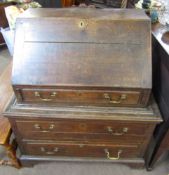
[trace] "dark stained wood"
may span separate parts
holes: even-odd
[[[139,149],[137,145],[129,145],[123,144],[125,145],[97,144],[84,144],[80,143],[58,142],[52,142],[46,143],[40,142],[42,143],[34,142],[30,142],[26,143],[23,143],[25,150],[25,154],[28,155],[35,155],[54,156],[62,156],[81,157],[101,157],[110,159],[107,156],[107,151],[109,152],[109,156],[115,159],[128,158],[133,158],[140,157],[140,154]]]
[[[150,149],[152,150],[147,153],[146,164],[148,170],[152,170],[154,167],[160,156],[169,149],[168,141],[169,139],[168,130],[169,132],[169,107],[168,109],[169,103],[169,45],[162,40],[163,34],[168,31],[167,27],[164,26],[158,23],[152,26],[153,44],[153,92],[156,99],[163,118],[164,122],[157,126],[157,127],[154,133],[154,136],[150,145]]]
[[[4,8],[8,6],[16,4],[15,2],[0,2],[0,18],[1,16],[0,24],[0,28],[3,27],[1,28],[5,28],[9,26],[5,13],[5,9]],[[0,44],[6,43],[5,42],[1,33],[0,34]]]
[[[51,103],[67,103],[71,105],[78,105],[111,106],[135,106],[142,107],[146,106],[150,95],[152,83],[151,82],[151,48],[150,21],[143,11],[136,10],[88,9],[74,8],[70,9],[30,9],[17,20],[15,49],[13,69],[12,82],[17,98],[20,102]]]
[[[152,158],[150,163],[147,167],[148,170],[151,170],[155,167],[153,167],[164,153],[166,153],[169,149],[169,130],[166,131],[168,132],[163,135],[165,136],[160,135],[161,139],[160,143],[158,143],[159,139],[159,138],[155,140],[154,144],[156,147],[154,148],[156,148],[152,156],[154,156],[150,158]]]
[[[155,125],[150,123],[148,124],[140,122],[132,122],[125,121],[121,122],[115,121],[110,121],[104,120],[106,121],[88,120],[72,120],[68,119],[58,120],[50,119],[52,120],[47,120],[41,119],[40,121],[35,118],[31,120],[26,120],[16,119],[14,120],[10,119],[11,123],[15,126],[15,134],[20,136],[21,138],[28,139],[32,139],[37,140],[35,139],[46,140],[54,140],[75,141],[79,141],[86,142],[90,141],[95,142],[110,142],[115,143],[119,142],[126,143],[130,143],[130,142],[142,144],[147,136],[151,133]]]
[[[142,158],[134,159],[128,159],[110,160],[102,158],[85,158],[75,157],[77,158],[71,157],[61,157],[43,156],[34,156],[22,155],[20,159],[21,162],[23,166],[30,167],[34,165],[34,164],[41,163],[47,163],[59,161],[66,162],[84,162],[89,162],[94,163],[92,162],[97,162],[104,163],[102,162],[111,163],[117,163],[124,164],[131,167],[132,168],[143,168],[144,166],[144,160]]]
[[[75,4],[73,3],[76,1],[72,0],[61,0],[62,7],[70,7]]]
[[[105,161],[113,161],[121,163],[126,163],[132,166],[143,166],[144,162],[143,159],[148,145],[153,133],[155,126],[162,121],[157,107],[153,99],[149,100],[151,92],[151,46],[150,21],[143,11],[135,10],[117,10],[107,9],[99,10],[95,9],[72,8],[68,9],[30,9],[17,20],[14,60],[12,75],[12,84],[16,97],[14,96],[9,103],[3,115],[8,117],[17,140],[21,155],[20,159],[22,164],[32,164],[43,161],[54,161],[60,157],[65,158],[94,159],[98,158]],[[111,156],[113,160],[109,160]]]
[[[17,139],[22,157],[24,155],[34,155],[38,156],[39,155],[48,157],[44,151],[44,150],[48,153],[54,154],[54,158],[58,155],[53,153],[54,147],[59,147],[61,151],[58,156],[84,157],[99,157],[106,158],[104,150],[107,147],[110,151],[111,155],[115,154],[117,159],[119,148],[124,150],[122,159],[131,159],[143,158],[148,144],[153,132],[154,128],[161,120],[156,105],[154,104],[146,108],[115,108],[111,109],[107,107],[100,109],[100,107],[88,107],[84,108],[78,107],[59,107],[46,105],[24,104],[17,103],[14,98],[7,108],[5,114],[9,119]]]
[[[61,120],[55,120],[50,120],[24,120],[16,120],[16,124],[20,132],[28,131],[37,132],[42,132],[46,130],[46,131],[53,132],[75,133],[91,133],[106,134],[115,135],[119,133],[119,135],[123,134],[136,135],[144,135],[146,134],[146,130],[149,126],[149,124],[132,122],[106,121],[108,120],[103,121],[91,120],[85,120],[85,121],[69,119]]]
[[[142,97],[142,93],[138,91],[114,91],[96,90],[93,92],[90,90],[72,90],[52,89],[44,89],[40,88],[42,89],[26,89],[20,90],[20,94],[24,102],[33,103],[38,103],[36,102],[44,103],[48,102],[49,103],[56,103],[64,105],[66,104],[69,105],[73,104],[80,105],[86,104],[92,106],[106,106],[119,105],[123,106],[128,105],[136,105],[134,106],[140,105]],[[53,93],[57,94],[55,96],[51,96],[52,92]],[[36,93],[38,93],[38,96],[36,96]],[[125,98],[122,97],[125,96]]]
[[[17,102],[15,98],[13,98],[10,102],[5,111],[4,116],[6,116],[9,118],[15,118],[22,119],[22,117],[25,117],[30,120],[35,117],[39,120],[45,119],[51,121],[51,119],[57,119],[61,120],[66,119],[74,119],[91,120],[95,120],[106,121],[104,120],[113,121],[118,121],[120,122],[126,120],[124,121],[133,122],[149,122],[154,123],[159,122],[159,124],[162,120],[160,117],[160,112],[159,114],[158,108],[153,100],[151,100],[149,106],[146,108],[130,108],[124,107],[126,108],[114,107],[86,107],[88,106],[76,107],[60,106],[44,104],[45,105],[39,104],[22,104]]]

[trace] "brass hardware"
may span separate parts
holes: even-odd
[[[34,124],[34,128],[40,130],[42,132],[50,132],[50,130],[53,130],[55,126],[54,124],[50,124],[47,130],[43,130],[39,124]]]
[[[117,157],[111,157],[109,152],[108,149],[106,149],[104,150],[107,156],[107,159],[112,160],[119,160],[120,158],[120,156],[122,152],[122,150],[119,150],[117,153]]]
[[[108,126],[107,128],[108,132],[109,132],[113,135],[118,136],[123,135],[128,132],[128,128],[124,128],[123,127],[122,132],[117,132],[113,131],[112,127]]]
[[[128,128],[124,127],[126,128],[123,128],[123,132],[126,133],[128,132]]]
[[[40,148],[41,152],[44,152],[49,155],[56,154],[54,153],[58,152],[59,149],[56,147],[52,150],[54,151],[46,151],[44,147],[42,147]]]
[[[82,20],[78,23],[79,28],[84,29],[87,25],[87,21],[85,20],[86,21]]]
[[[41,129],[40,125],[38,124],[34,124],[34,128],[37,129]]]
[[[84,144],[79,144],[79,147],[82,148],[84,147]]]
[[[84,28],[84,24],[85,25],[84,21],[80,21],[79,23],[79,27],[82,28]]]
[[[107,128],[108,132],[113,132],[112,127],[108,126]]]
[[[45,148],[43,147],[40,148],[42,152],[45,152]]]
[[[54,129],[55,125],[54,124],[50,124],[49,127],[50,130]]]
[[[104,93],[104,98],[108,99],[110,103],[117,104],[123,103],[122,102],[122,101],[127,99],[127,95],[125,94],[121,94],[117,100],[113,100],[111,96],[110,98],[110,95],[106,93]]]
[[[42,101],[52,101],[54,99],[50,98],[43,98],[40,93],[36,91],[35,94],[34,92],[35,97],[39,97]],[[58,94],[56,92],[52,92],[50,95],[50,97],[54,97]]]

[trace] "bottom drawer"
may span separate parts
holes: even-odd
[[[32,142],[28,142],[23,144],[24,151],[23,154],[30,155],[52,156],[62,156],[81,157],[97,157],[110,159],[117,160],[121,158],[136,158],[141,156],[140,154],[140,150],[138,145],[126,145],[98,144],[84,144],[80,143],[60,142],[42,143]]]

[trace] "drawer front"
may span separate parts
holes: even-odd
[[[24,89],[19,92],[24,102],[32,102],[45,103],[43,102],[50,103],[55,103],[73,105],[80,105],[101,106],[135,106],[139,105],[139,101],[141,96],[141,92],[137,91],[83,91],[85,90],[81,91],[73,90],[75,91],[65,90],[49,90],[33,89],[35,90],[28,89]]]
[[[39,120],[28,121],[16,120],[16,122],[17,130],[22,137],[22,138],[27,139],[40,139],[57,140],[55,139],[62,140],[95,140],[99,140],[112,142],[115,140],[127,141],[132,142],[142,142],[143,138],[144,138],[148,131],[150,126],[146,124],[140,123],[126,123],[114,121],[96,121],[92,120],[90,121],[78,120],[74,120],[64,119],[66,120],[62,120],[48,121],[50,120],[38,121]]]
[[[140,148],[136,145],[119,145],[93,144],[73,143],[60,142],[56,143],[55,142],[47,143],[28,142],[23,144],[24,151],[23,154],[32,155],[51,156],[65,156],[84,157],[100,157],[108,159],[117,160],[123,158],[133,158],[140,157]]]
[[[87,143],[90,141],[97,143],[99,142],[108,143],[128,143],[143,144],[145,140],[145,137],[141,136],[134,136],[120,135],[102,134],[93,134],[85,133],[87,134],[79,133],[66,133],[48,132],[36,132],[28,131],[23,133],[20,133],[19,131],[19,135],[25,140],[45,140],[70,141],[82,141],[86,143]]]

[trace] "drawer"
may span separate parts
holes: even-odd
[[[47,120],[40,120],[42,121],[35,120],[31,121],[27,120],[16,120],[16,122],[17,130],[22,137],[22,138],[27,139],[40,139],[57,140],[55,139],[62,140],[95,140],[99,140],[113,142],[114,140],[118,140],[134,142],[142,142],[143,139],[148,132],[151,128],[150,127],[151,125],[140,123],[135,123],[125,122],[127,123],[116,121],[110,121],[80,120],[76,120],[64,119],[62,120],[57,120],[53,121]]]
[[[57,103],[63,105],[67,104],[68,105],[74,105],[81,106],[79,105],[99,106],[139,106],[139,101],[142,96],[141,92],[137,91],[101,91],[103,90],[97,91],[77,90],[57,90],[59,89],[54,90],[48,89],[44,90],[40,89],[23,89],[19,91],[19,92],[23,102],[27,102],[46,103]]]
[[[23,144],[24,151],[23,154],[31,155],[50,156],[64,156],[83,157],[100,157],[109,159],[116,160],[123,158],[134,158],[139,157],[141,156],[140,149],[137,145],[125,145],[97,144],[88,144],[78,143],[60,142],[42,143],[32,142],[28,142]]]

